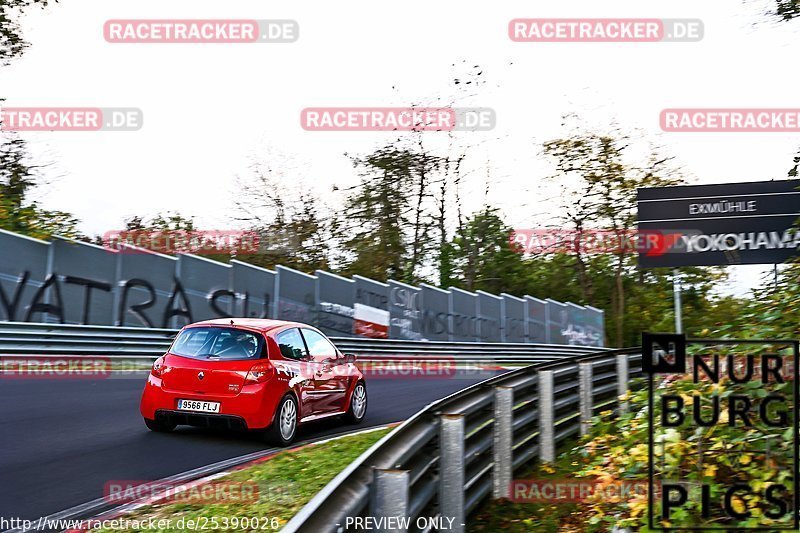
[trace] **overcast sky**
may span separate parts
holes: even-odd
[[[48,132],[23,134],[36,161],[53,163],[45,172],[52,184],[40,192],[43,206],[75,213],[85,233],[98,234],[121,227],[126,217],[172,211],[195,216],[201,228],[230,228],[238,177],[245,178],[254,161],[266,161],[276,153],[288,162],[287,184],[306,183],[335,208],[340,198],[330,192],[332,185],[351,186],[358,178],[344,153],[365,154],[397,136],[390,133],[310,132],[300,128],[300,111],[307,106],[392,106],[441,102],[461,94],[460,106],[492,107],[497,113],[497,126],[492,132],[463,132],[458,142],[474,144],[467,163],[466,208],[478,209],[484,202],[500,207],[513,227],[532,227],[553,217],[553,188],[542,184],[552,168],[537,148],[544,141],[564,134],[560,116],[574,111],[600,129],[614,122],[627,131],[638,131],[677,160],[693,184],[783,179],[800,142],[798,135],[774,133],[662,133],[659,128],[659,111],[677,107],[799,107],[796,59],[799,55],[798,23],[776,24],[763,15],[773,2],[725,0],[650,2],[639,1],[509,2],[418,1],[390,2],[147,0],[61,0],[45,9],[29,11],[22,20],[25,38],[33,44],[24,56],[0,71],[0,94],[9,106],[137,107],[144,111],[144,127],[138,132]],[[514,43],[507,36],[508,21],[522,17],[601,17],[698,18],[704,21],[705,39],[691,43]],[[200,18],[293,19],[299,23],[300,39],[292,44],[109,44],[102,38],[105,20],[129,18]],[[477,64],[486,82],[466,95],[451,83],[466,74]],[[759,267],[736,267],[736,292],[754,283]],[[432,146],[444,146],[444,133],[425,133]]]

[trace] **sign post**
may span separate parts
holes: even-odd
[[[682,288],[679,271],[676,267],[673,271],[673,281],[674,303],[675,325],[675,329],[676,333],[683,333],[682,322],[681,293]]]

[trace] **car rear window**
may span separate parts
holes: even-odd
[[[182,330],[171,347],[170,352],[179,356],[226,360],[251,359],[257,359],[261,353],[262,343],[260,336],[249,331],[226,327],[197,327]]]

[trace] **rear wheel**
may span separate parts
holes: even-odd
[[[288,395],[283,398],[279,404],[272,424],[266,433],[266,438],[268,442],[278,446],[288,446],[294,439],[297,431],[298,413],[296,401],[292,395]]]
[[[171,423],[173,424],[161,422],[155,420],[145,419],[144,420],[145,424],[149,430],[156,432],[169,432],[175,429],[177,424]]]
[[[356,385],[352,394],[349,409],[345,416],[345,420],[348,422],[357,424],[363,421],[367,408],[367,396],[365,384],[360,381]]]

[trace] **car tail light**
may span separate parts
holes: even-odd
[[[156,377],[161,377],[165,370],[164,361],[164,356],[160,356],[154,363],[151,370],[151,374]]]
[[[253,366],[248,373],[245,380],[245,384],[252,384],[263,383],[269,380],[273,373],[274,367],[269,363],[260,363]]]

